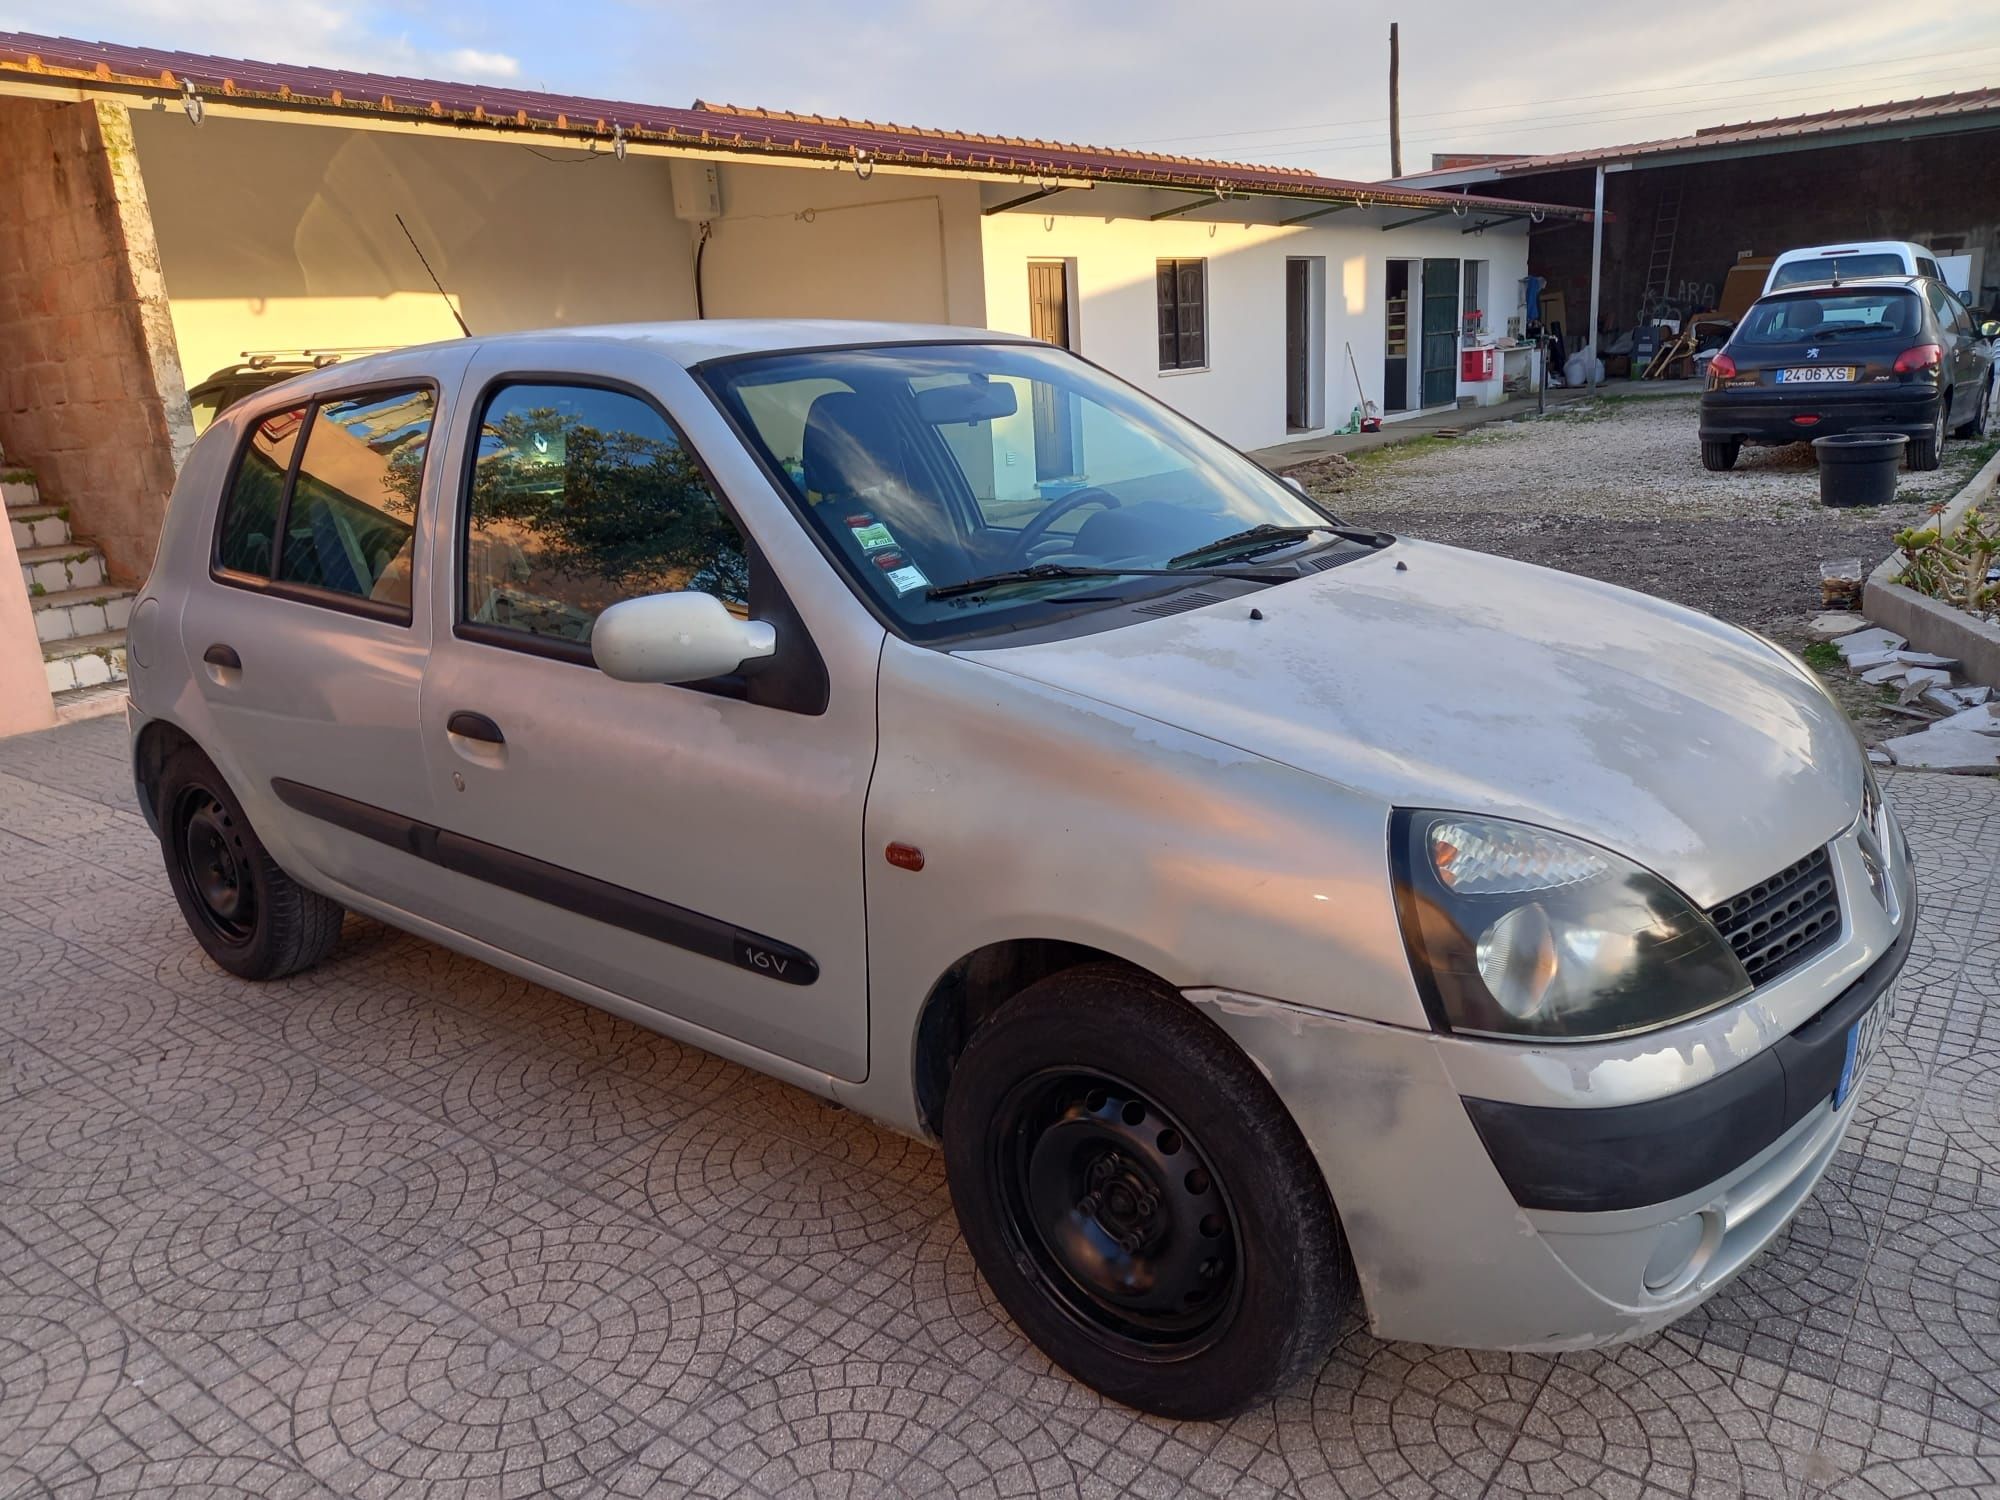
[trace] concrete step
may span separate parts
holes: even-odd
[[[31,597],[102,585],[107,578],[103,556],[95,547],[85,543],[72,541],[62,545],[37,546],[21,549],[19,555],[24,579]]]
[[[44,644],[45,669],[50,692],[57,693],[126,680],[126,637],[123,629],[97,633]]]
[[[72,539],[66,507],[37,505],[32,506],[8,507],[6,513],[14,544],[19,549],[69,543]]]
[[[31,601],[38,637],[44,644],[96,634],[108,630],[123,630],[128,624],[134,600],[134,590],[99,587],[68,590],[34,597]]]
[[[41,503],[38,487],[33,474],[25,470],[7,468],[4,463],[0,463],[0,501],[10,510],[20,507],[32,507]]]

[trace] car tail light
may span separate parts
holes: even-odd
[[[1936,367],[1941,363],[1941,347],[1934,343],[1926,343],[1906,350],[1895,359],[1894,370],[1898,373],[1909,373]]]
[[[1794,416],[1792,420],[1795,425],[1806,426],[1817,425],[1821,419],[1819,415],[1813,414],[1803,414]]]
[[[1738,372],[1736,362],[1725,352],[1718,352],[1711,361],[1709,368],[1712,375],[1723,379],[1734,378]]]

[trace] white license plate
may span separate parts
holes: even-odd
[[[1892,992],[1882,996],[1868,1013],[1855,1022],[1850,1028],[1842,1071],[1833,1097],[1833,1106],[1836,1111],[1845,1104],[1870,1063],[1893,1014],[1894,997]]]
[[[1812,383],[1851,383],[1855,377],[1855,367],[1836,367],[1817,366],[1813,367],[1785,368],[1778,371],[1779,382],[1789,384]]]

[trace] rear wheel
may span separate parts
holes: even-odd
[[[340,932],[344,909],[336,903],[295,883],[271,858],[221,774],[200,751],[188,745],[170,757],[161,771],[155,798],[169,883],[192,934],[216,964],[241,977],[258,980],[279,978],[314,965],[334,947]]]
[[[1712,471],[1727,471],[1733,468],[1739,455],[1741,443],[1739,439],[1715,440],[1704,439],[1701,443],[1701,456],[1704,469]]]
[[[1030,987],[975,1032],[953,1075],[944,1116],[944,1148],[952,1197],[965,1238],[987,1282],[1022,1330],[1058,1364],[1115,1400],[1171,1418],[1226,1417],[1313,1370],[1324,1355],[1352,1295],[1347,1253],[1319,1169],[1289,1115],[1264,1078],[1220,1030],[1163,987],[1116,966],[1093,965],[1058,973]]]
[[[1938,407],[1929,431],[1924,436],[1911,438],[1906,449],[1908,468],[1913,471],[1930,471],[1939,467],[1946,434],[1947,414],[1950,408],[1951,392],[1945,391],[1940,396]]]
[[[1994,389],[1994,377],[1990,375],[1981,389],[1978,401],[1972,414],[1965,423],[1955,429],[1954,435],[1961,438],[1972,439],[1983,437],[1987,432]]]

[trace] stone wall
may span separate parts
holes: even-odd
[[[100,543],[115,578],[137,583],[149,569],[177,463],[194,438],[150,218],[124,105],[113,102],[62,103],[0,99],[0,278],[0,442],[11,462],[35,470],[45,498],[70,506],[76,533]]]

